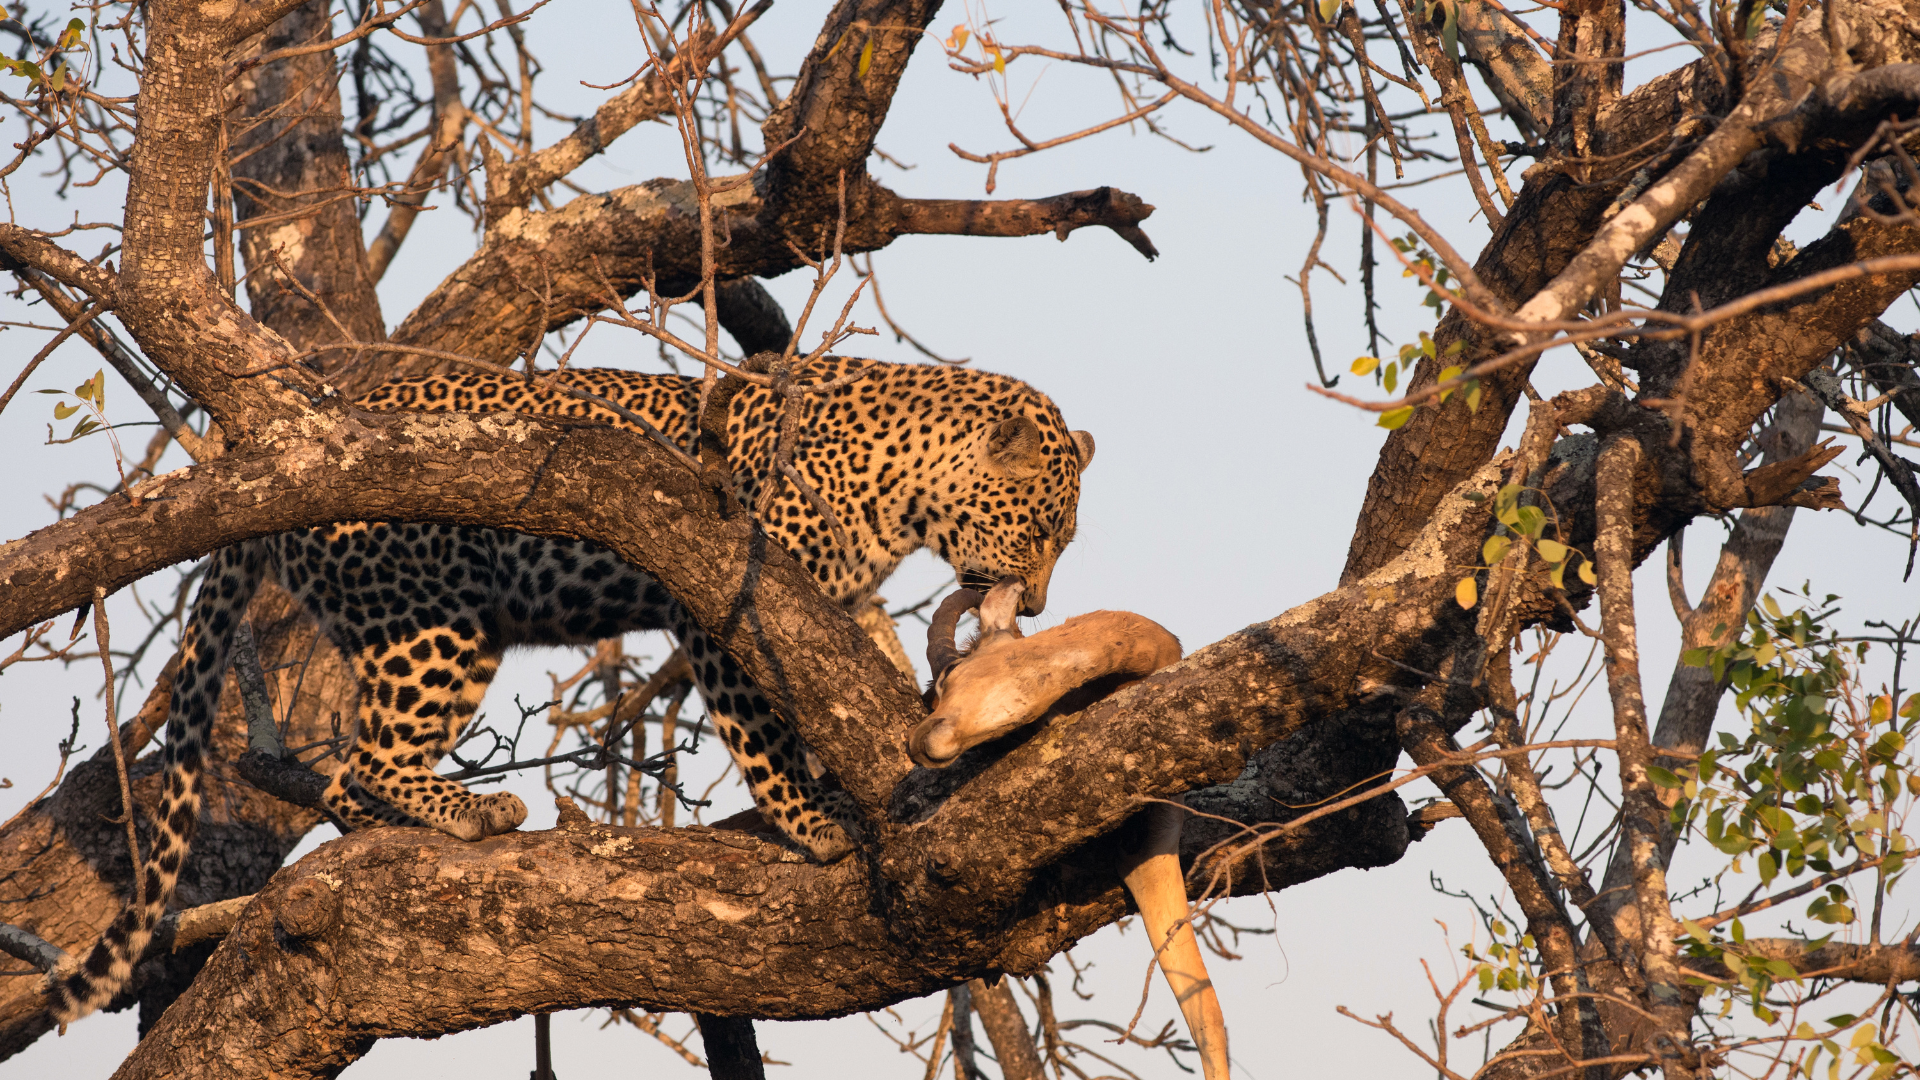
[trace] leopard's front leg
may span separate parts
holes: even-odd
[[[790,724],[775,712],[765,695],[749,681],[744,671],[698,627],[683,619],[676,631],[686,647],[695,682],[715,727],[739,768],[763,817],[822,863],[836,861],[854,848],[844,824],[853,820],[853,809],[845,793],[829,786],[810,774],[804,745]]]

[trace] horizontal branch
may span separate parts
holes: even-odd
[[[654,181],[601,194],[580,196],[548,213],[512,209],[490,222],[485,245],[438,286],[390,336],[395,344],[434,349],[507,364],[537,333],[561,328],[606,305],[606,283],[631,296],[651,277],[663,295],[683,292],[700,279],[699,207],[690,181]],[[1089,225],[1106,225],[1151,258],[1154,248],[1137,226],[1153,209],[1136,196],[1107,187],[1035,200],[908,200],[868,179],[856,186],[849,180],[844,251],[854,253],[883,249],[900,236],[917,233],[1008,237],[1067,232]],[[769,207],[755,185],[741,184],[714,196],[714,213],[730,242],[716,251],[719,278],[775,277],[804,264],[790,244],[808,232]],[[439,369],[425,358],[401,357],[395,369],[415,375]],[[530,288],[552,291],[544,303]]]
[[[1806,940],[1794,938],[1750,938],[1733,948],[1743,957],[1785,961],[1802,977],[1818,977],[1883,985],[1892,985],[1920,980],[1920,946],[1831,943],[1809,951]],[[1682,958],[1682,968],[1719,981],[1733,977],[1727,967],[1718,961]]]
[[[356,833],[325,846],[279,875],[247,905],[223,946],[118,1074],[123,1077],[330,1077],[365,1053],[375,1038],[435,1036],[540,1011],[607,1005],[783,1019],[823,1018],[883,1007],[998,970],[1008,955],[1043,960],[1127,912],[1109,850],[1084,851],[1059,868],[1044,911],[1001,934],[977,937],[957,968],[931,963],[913,940],[893,934],[871,900],[871,881],[861,860],[820,867],[754,834],[709,828],[616,828],[565,814],[560,828],[466,843],[420,828]],[[1343,845],[1330,841],[1290,869],[1300,879],[1343,866]]]
[[[83,291],[91,298],[111,302],[115,292],[116,278],[112,272],[97,266],[27,229],[11,224],[0,224],[0,270],[13,270],[17,267],[28,267],[43,272],[63,285]]]
[[[1159,254],[1138,224],[1155,210],[1137,196],[1108,187],[1031,200],[976,200],[896,199],[889,208],[895,219],[895,233],[1006,237],[1029,236],[1051,232],[1063,241],[1076,229],[1094,225],[1110,228],[1151,261]]]

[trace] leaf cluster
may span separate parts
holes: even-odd
[[[98,369],[94,376],[73,389],[70,393],[80,401],[79,406],[56,401],[53,414],[56,421],[63,421],[85,409],[89,415],[81,417],[67,437],[58,442],[71,442],[108,426],[105,415],[105,390],[104,369]],[[36,393],[66,396],[70,391],[43,388]]]
[[[1576,568],[1580,579],[1591,586],[1597,582],[1591,558],[1576,548],[1544,535],[1552,522],[1547,511],[1536,505],[1521,505],[1521,497],[1528,489],[1519,484],[1507,484],[1494,495],[1493,512],[1502,530],[1484,541],[1481,552],[1484,562],[1456,584],[1456,599],[1462,608],[1471,610],[1478,602],[1477,574],[1497,567],[1506,559],[1516,542],[1530,549],[1544,565],[1548,582],[1553,589],[1564,589],[1564,574],[1571,567]],[[1480,501],[1484,496],[1469,492],[1465,497],[1472,501]]]

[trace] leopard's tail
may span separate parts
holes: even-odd
[[[210,742],[234,632],[258,586],[264,564],[264,540],[232,546],[214,555],[186,626],[179,666],[172,687],[165,751],[166,779],[158,813],[152,822],[150,850],[143,860],[144,902],[133,898],[89,949],[68,954],[46,978],[51,1012],[61,1025],[73,1021],[109,1003],[126,987],[172,897],[198,824],[205,755]]]

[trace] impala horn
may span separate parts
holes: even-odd
[[[936,684],[947,668],[959,660],[961,653],[956,644],[957,621],[966,613],[979,607],[984,599],[983,594],[971,589],[961,589],[947,596],[940,604],[932,617],[928,631],[926,654],[932,678]]]

